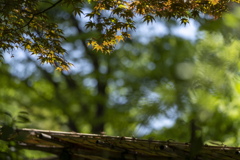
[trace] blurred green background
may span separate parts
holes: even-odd
[[[86,133],[99,133],[103,131],[108,135],[123,136],[131,136],[148,139],[162,140],[166,141],[170,139],[181,142],[190,142],[193,129],[189,125],[194,121],[203,143],[215,142],[231,146],[239,146],[240,122],[239,116],[240,112],[240,62],[240,28],[240,9],[236,8],[230,13],[224,15],[222,19],[214,20],[203,17],[191,22],[198,30],[188,32],[196,32],[195,37],[187,39],[173,33],[180,24],[173,20],[168,21],[162,20],[153,25],[157,33],[161,28],[159,23],[166,28],[162,33],[154,34],[143,41],[141,40],[149,31],[146,27],[135,32],[133,38],[118,45],[114,53],[107,55],[95,52],[87,47],[87,39],[97,33],[84,28],[84,18],[73,17],[67,9],[61,8],[54,8],[47,13],[54,19],[65,32],[66,40],[63,45],[67,50],[66,58],[75,65],[69,72],[56,72],[53,67],[46,65],[40,65],[36,58],[23,51],[16,51],[14,58],[6,58],[11,56],[7,52],[4,61],[0,65],[0,80],[1,90],[0,95],[1,125],[8,125],[20,128],[32,128],[49,130],[72,131]],[[42,153],[21,151],[22,156],[34,158],[46,155]],[[5,142],[1,140],[1,152],[10,151]],[[20,155],[19,153],[14,153],[16,157]],[[143,26],[139,23],[139,27]]]

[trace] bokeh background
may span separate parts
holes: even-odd
[[[0,105],[1,113],[0,120],[2,125],[13,125],[19,128],[29,128],[64,131],[72,131],[86,133],[97,133],[104,132],[108,135],[123,136],[130,136],[147,139],[166,140],[170,139],[180,142],[189,142],[193,128],[189,127],[193,121],[203,143],[222,144],[233,146],[239,146],[240,142],[239,135],[240,117],[240,60],[240,29],[240,8],[234,8],[231,13],[224,14],[223,19],[215,20],[202,14],[198,20],[190,20],[190,24],[183,25],[174,20],[157,19],[156,23],[147,25],[141,23],[141,17],[135,17],[138,22],[136,30],[132,32],[133,37],[117,45],[115,51],[109,55],[93,51],[87,44],[87,40],[95,35],[97,31],[87,30],[84,26],[86,21],[84,17],[72,16],[67,9],[56,7],[47,12],[53,22],[57,22],[64,32],[66,39],[62,44],[68,53],[65,58],[75,65],[68,71],[59,72],[49,65],[38,63],[37,58],[22,50],[17,50],[11,53],[4,53],[5,60],[0,64]],[[26,151],[22,153],[31,157],[40,157],[46,154],[38,152],[33,154]],[[86,6],[86,14],[91,6]],[[7,148],[2,147],[2,151]]]

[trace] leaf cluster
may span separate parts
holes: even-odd
[[[148,44],[143,44],[133,41],[114,54],[107,56],[100,54],[93,55],[86,45],[78,48],[72,48],[71,52],[75,52],[81,49],[87,51],[75,62],[79,63],[85,61],[84,67],[78,66],[77,71],[68,73],[50,72],[33,61],[24,63],[33,63],[36,69],[32,75],[23,78],[15,77],[2,68],[0,81],[2,85],[0,96],[0,106],[16,110],[14,106],[27,108],[33,121],[30,127],[57,130],[98,133],[103,130],[109,135],[135,135],[142,132],[139,126],[153,131],[149,136],[162,140],[172,139],[183,142],[189,142],[189,121],[195,119],[200,129],[203,140],[218,140],[231,145],[240,143],[236,137],[239,133],[239,96],[240,92],[239,75],[239,40],[233,39],[227,43],[221,33],[217,32],[212,34],[204,32],[204,38],[194,42],[170,35],[154,39]],[[210,24],[215,32],[219,30],[219,25],[227,33],[227,27],[236,26],[231,30],[235,36],[238,32],[239,18],[227,13],[222,21],[215,21]],[[163,125],[164,121],[159,116],[171,119],[175,124],[165,128],[158,128],[154,131],[150,123],[154,120]],[[76,35],[83,45],[87,43],[81,37],[81,31]],[[191,142],[198,144],[198,139],[194,138]],[[92,66],[92,71],[86,71],[88,66]],[[32,72],[28,67],[25,72]],[[207,26],[209,31],[209,22],[205,22]],[[76,39],[71,41],[74,45]],[[237,10],[234,15],[239,15]],[[215,22],[225,22],[219,24]],[[13,117],[8,115],[5,117]]]
[[[160,1],[156,0],[140,0],[134,1],[120,0],[94,0],[90,2],[95,2],[92,12],[86,15],[90,18],[90,21],[86,24],[86,28],[94,28],[98,30],[102,33],[100,37],[90,40],[89,44],[91,44],[94,49],[109,53],[114,47],[117,41],[119,41],[116,36],[118,33],[121,37],[121,41],[131,36],[126,32],[130,30],[135,30],[135,24],[134,17],[139,16],[143,17],[143,22],[150,23],[154,22],[156,18],[175,19],[180,19],[181,23],[186,25],[189,21],[189,17],[194,19],[198,18],[200,13],[208,14],[209,15],[216,19],[222,16],[222,13],[227,11],[227,6],[229,1],[225,0],[221,1],[215,0],[198,0],[194,1],[172,0],[164,0]]]
[[[1,23],[0,24],[0,35],[1,39],[0,44],[1,51],[7,51],[11,52],[13,49],[20,48],[27,50],[33,55],[37,55],[39,60],[43,63],[49,63],[57,67],[57,70],[68,70],[72,64],[66,61],[64,57],[66,51],[61,45],[62,40],[64,40],[63,32],[59,28],[57,24],[48,20],[47,12],[53,8],[60,5],[68,7],[74,15],[83,15],[89,18],[86,24],[86,28],[99,31],[101,34],[89,40],[88,45],[92,46],[94,50],[109,53],[114,50],[116,44],[130,37],[129,30],[135,30],[135,17],[140,16],[143,18],[143,22],[150,23],[154,22],[157,18],[174,19],[179,19],[183,25],[189,23],[189,18],[198,18],[200,13],[203,13],[211,16],[216,19],[222,16],[222,13],[226,12],[228,9],[229,0],[198,0],[194,1],[188,0],[137,0],[90,0],[86,1],[82,0],[74,0],[42,1],[38,0],[34,1],[26,0],[28,1],[16,0],[9,1],[7,0],[3,0],[0,4]],[[91,4],[91,10],[88,14],[83,12],[83,6],[86,4]],[[232,1],[239,3],[237,0]]]
[[[10,52],[15,49],[19,48],[24,49],[28,51],[34,55],[38,55],[38,59],[43,63],[48,63],[53,64],[58,63],[60,64],[59,69],[67,70],[71,64],[65,61],[63,56],[66,51],[61,47],[61,42],[64,38],[63,35],[62,30],[59,29],[57,24],[49,22],[47,16],[45,12],[49,9],[61,2],[59,1],[49,7],[42,10],[39,6],[40,1],[27,1],[17,0],[9,1],[5,0],[1,1],[0,8],[1,19],[0,30],[0,47],[2,51],[6,51]]]

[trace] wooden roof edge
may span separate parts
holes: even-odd
[[[134,160],[133,156],[138,156],[138,159],[141,158],[145,160],[144,158],[157,159],[160,157],[167,158],[171,157],[173,160],[186,157],[190,157],[191,144],[189,143],[175,142],[174,140],[170,139],[166,141],[160,141],[148,139],[141,139],[132,137],[112,136],[105,135],[99,134],[94,134],[71,132],[67,132],[47,130],[32,129],[26,128],[21,129],[16,129],[12,136],[11,134],[9,140],[17,141],[20,148],[21,147],[27,149],[44,151],[58,155],[62,154],[66,149],[72,156],[85,157],[91,157],[93,156],[101,158],[105,160],[103,156],[108,156],[113,159],[119,157],[124,157],[128,160]],[[221,157],[226,160],[236,160],[240,159],[240,147],[229,147],[225,145],[221,144],[215,146],[207,145],[203,145],[198,155],[196,155],[203,158],[201,159],[212,160]]]
[[[166,141],[157,140],[141,139],[133,137],[115,136],[111,136],[100,134],[94,134],[84,133],[72,132],[54,131],[50,130],[32,129],[26,128],[22,128],[20,129],[16,129],[16,132],[29,132],[29,133],[33,132],[38,134],[41,135],[48,136],[46,135],[53,136],[58,136],[56,135],[64,136],[62,135],[67,136],[69,135],[82,137],[89,138],[94,138],[113,139],[119,139],[123,141],[129,141],[127,140],[134,141],[152,143],[165,144],[170,146],[173,145],[188,146],[191,144],[187,142],[175,142],[174,140],[170,139]],[[240,147],[234,147],[223,145],[218,145],[220,146],[214,145],[210,145],[204,144],[203,147],[205,148],[229,150],[233,150],[240,151]]]
[[[83,138],[85,136],[91,138],[106,138],[112,139],[110,138],[116,139],[136,141],[156,142],[167,143],[183,144],[183,143],[171,141],[167,141],[153,140],[142,139],[133,137],[117,136],[112,136],[101,134],[92,134],[86,133],[70,132],[56,131],[48,130],[32,129],[26,128],[22,128],[20,129],[16,129],[17,132],[27,132],[32,133],[30,132],[37,133],[43,135],[43,134],[47,135],[56,136],[60,135],[59,136],[63,135],[68,136],[66,135],[73,136],[78,136]]]

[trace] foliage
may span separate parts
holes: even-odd
[[[41,10],[39,5],[40,1],[29,1],[15,0],[11,1],[5,0],[1,2],[1,20],[0,31],[1,39],[0,44],[2,51],[7,51],[9,52],[16,48],[20,48],[28,50],[32,54],[36,54],[42,63],[52,63],[50,64],[60,63],[60,68],[67,70],[70,63],[65,62],[62,55],[66,52],[61,46],[61,39],[63,39],[62,30],[58,29],[57,24],[49,22],[45,13],[48,10],[54,7],[58,2],[43,10]]]
[[[0,147],[1,145],[0,153],[0,158],[5,160],[6,159],[15,159],[22,160],[26,159],[26,158],[22,151],[18,149],[17,150],[17,146],[16,142],[11,140],[12,137],[11,137],[13,133],[15,133],[17,123],[25,123],[29,122],[28,116],[27,115],[28,113],[23,111],[19,112],[16,117],[12,117],[14,116],[12,114],[1,107],[0,116],[0,127],[1,125],[0,132],[1,132],[0,139]],[[19,140],[23,140],[25,137],[22,136]]]
[[[211,145],[234,145],[239,146],[239,139],[237,138],[239,134],[239,130],[238,126],[240,122],[238,118],[239,116],[239,68],[239,30],[237,26],[239,18],[238,14],[234,14],[239,13],[239,9],[236,9],[233,14],[225,14],[222,20],[215,21],[214,23],[206,22],[201,28],[204,32],[203,39],[198,40],[191,55],[185,55],[186,60],[179,64],[180,63],[172,62],[174,70],[173,75],[178,76],[169,82],[173,86],[164,91],[166,92],[160,92],[161,102],[165,102],[166,101],[174,106],[180,107],[174,126],[154,131],[146,137],[157,137],[163,139],[169,138],[170,133],[177,140],[188,141],[191,136],[189,129],[192,120],[195,120],[197,126],[195,130],[202,133],[198,136],[202,138],[202,142],[208,143]],[[170,101],[162,94],[171,93],[171,97]],[[159,87],[162,88],[165,86],[160,84]],[[181,112],[181,106],[183,106],[183,112]],[[174,55],[178,57],[179,55]]]
[[[165,105],[177,106],[179,115],[174,126],[170,128],[166,128],[157,132],[157,136],[153,134],[148,136],[168,138],[169,134],[173,134],[176,140],[189,141],[190,136],[188,128],[192,119],[196,120],[198,127],[201,131],[203,140],[215,140],[223,142],[226,144],[239,144],[239,140],[234,138],[239,134],[239,128],[234,126],[239,124],[238,116],[239,100],[238,101],[239,93],[238,87],[239,83],[238,67],[239,69],[239,45],[238,47],[239,40],[234,40],[227,44],[224,40],[221,34],[207,34],[204,40],[201,40],[196,46],[194,53],[194,55],[184,56],[185,60],[184,59],[177,63],[176,60],[170,67],[170,74],[172,77],[168,78],[166,85],[160,84],[156,87],[160,97],[160,101]]]
[[[68,72],[58,72],[49,66],[41,66],[32,57],[27,54],[18,63],[17,59],[10,65],[1,62],[0,74],[1,78],[0,107],[8,120],[2,122],[16,122],[16,117],[20,113],[21,120],[31,121],[31,123],[21,123],[16,126],[43,129],[94,133],[105,132],[109,135],[130,136],[140,136],[139,127],[148,128],[149,132],[144,136],[161,140],[175,140],[195,143],[196,147],[207,141],[212,144],[209,140],[222,141],[216,144],[239,145],[239,96],[239,34],[239,10],[235,10],[232,14],[225,14],[223,18],[215,21],[198,19],[202,37],[193,42],[170,34],[160,37],[153,38],[148,44],[142,44],[137,39],[128,39],[124,44],[120,43],[119,48],[109,55],[98,54],[87,47],[88,40],[95,33],[85,29],[82,24],[84,20],[73,16],[66,7],[59,8],[48,10],[49,23],[58,15],[60,16],[58,25],[75,33],[64,35],[68,41],[64,43],[72,54],[66,55],[67,59],[75,64],[75,68]],[[160,123],[159,117],[170,118],[174,125],[162,128],[154,128],[150,125],[155,118]],[[22,68],[21,73],[17,72],[17,68]],[[5,143],[5,151],[9,151]],[[27,117],[24,111],[30,113]],[[68,23],[66,24],[64,19],[68,19]],[[5,128],[7,133],[10,128]]]
[[[86,1],[82,0],[74,0],[42,1],[38,0],[34,1],[12,0],[13,1],[3,0],[1,3],[1,14],[0,37],[1,35],[0,47],[3,51],[7,51],[11,52],[13,49],[20,48],[27,50],[34,55],[38,55],[38,59],[43,63],[49,63],[55,66],[57,70],[68,70],[72,64],[65,60],[64,55],[66,52],[61,43],[64,38],[63,33],[56,23],[48,20],[49,17],[46,13],[53,9],[57,6],[61,6],[75,15],[85,16],[90,19],[86,22],[86,28],[97,30],[102,34],[89,40],[88,45],[92,46],[94,50],[100,51],[106,53],[110,53],[118,42],[123,41],[127,38],[130,38],[129,30],[136,30],[134,17],[139,16],[143,17],[143,22],[149,23],[154,21],[158,18],[175,19],[180,19],[181,23],[186,24],[189,18],[198,18],[200,13],[204,13],[214,17],[216,19],[221,17],[222,13],[227,11],[229,0],[208,0],[187,1],[177,0],[164,0],[160,1],[154,0],[140,0],[136,1],[116,0],[90,0]],[[91,5],[89,13],[83,12],[83,7],[87,4]]]
[[[225,37],[219,32],[214,34],[208,33],[204,35],[205,39],[199,40],[195,44],[187,40],[170,36],[158,38],[146,45],[133,41],[125,46],[124,44],[117,54],[106,55],[90,53],[86,44],[86,40],[76,38],[72,41],[71,52],[77,53],[81,55],[79,59],[68,57],[76,64],[84,63],[83,66],[76,67],[76,71],[59,73],[60,72],[50,72],[49,68],[43,68],[28,56],[22,63],[28,65],[29,61],[34,64],[35,68],[34,73],[29,70],[30,67],[26,67],[24,72],[30,72],[31,74],[22,80],[6,71],[1,73],[3,86],[7,86],[3,92],[1,103],[10,106],[20,105],[31,114],[32,122],[29,127],[35,126],[37,128],[98,133],[105,130],[108,134],[119,135],[129,135],[134,134],[133,130],[140,124],[147,127],[152,118],[160,116],[158,114],[170,116],[168,111],[176,108],[180,118],[176,120],[176,127],[185,125],[184,136],[178,140],[186,140],[189,125],[187,124],[193,117],[204,116],[198,119],[202,125],[211,125],[204,120],[208,119],[208,112],[210,112],[209,116],[216,114],[220,118],[213,122],[213,126],[226,115],[211,111],[217,110],[218,106],[225,106],[235,96],[237,81],[232,76],[237,76],[238,58],[238,40],[232,40],[225,44]],[[212,23],[213,26],[221,22],[221,27],[225,27],[225,32],[227,31],[226,27],[229,22],[224,20]],[[73,22],[71,25],[79,29],[78,37],[82,35],[81,28]],[[124,130],[121,128],[128,123],[129,127]],[[211,24],[207,22],[202,28],[206,28]],[[232,56],[224,53],[231,50]],[[231,33],[233,28],[227,28]],[[6,76],[11,76],[9,81]],[[237,19],[236,15],[231,17]],[[95,117],[99,117],[97,122]],[[13,88],[19,88],[17,91]],[[66,38],[72,39],[71,36]],[[102,126],[99,130],[98,126]],[[79,53],[82,50],[86,51]]]

